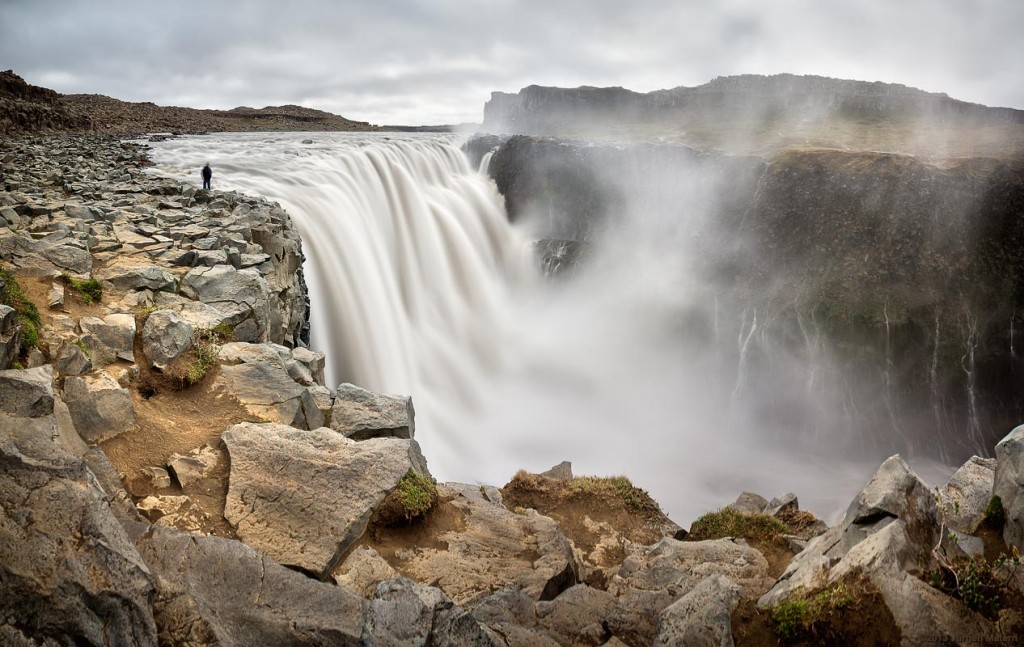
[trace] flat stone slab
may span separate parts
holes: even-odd
[[[324,418],[308,388],[294,381],[282,366],[261,362],[232,365],[223,365],[216,382],[236,398],[251,414],[269,421],[288,425],[302,429],[315,429],[323,426]]]
[[[406,396],[384,395],[372,392],[354,385],[346,383],[338,387],[332,409],[330,427],[346,436],[358,440],[375,437],[390,436],[402,438],[412,438],[414,434],[414,412],[411,398]]]
[[[155,575],[159,588],[153,607],[161,631],[162,644],[185,645],[325,645],[356,646],[364,629],[366,602],[341,586],[319,582],[285,567],[238,541],[199,536],[159,526],[131,523],[126,526],[146,564]]]
[[[463,522],[437,536],[437,540],[447,545],[447,549],[421,547],[397,555],[401,561],[399,571],[419,581],[432,582],[459,604],[470,604],[505,586],[513,586],[535,600],[550,600],[576,582],[576,573],[571,545],[555,521],[532,510],[517,514],[486,499],[480,492],[480,486],[450,483],[439,487],[439,495],[458,511]]]
[[[347,549],[362,536],[374,511],[410,470],[426,474],[426,464],[415,441],[387,438],[356,442],[326,428],[304,431],[278,424],[243,423],[230,427],[222,436],[230,457],[230,474],[225,516],[245,543],[269,555],[278,563],[299,568],[323,580]]]

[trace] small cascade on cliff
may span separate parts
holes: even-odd
[[[481,159],[478,170],[481,175],[487,175],[488,173],[491,160],[494,154],[494,151],[489,151],[485,153]]]

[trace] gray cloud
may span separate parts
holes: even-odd
[[[789,72],[901,83],[979,103],[1024,108],[1024,85],[1019,81],[1024,42],[1017,33],[1024,22],[1024,4],[1014,0],[862,0],[852,3],[811,0],[756,1],[556,0],[393,0],[197,2],[38,0],[0,0],[0,67],[10,67],[31,82],[67,93],[96,92],[134,101],[221,108],[297,103],[376,123],[435,123],[479,120],[490,90],[514,91],[526,85],[619,85],[642,91],[702,83],[722,74]]]

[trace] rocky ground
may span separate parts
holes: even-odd
[[[663,515],[654,501],[625,478],[575,477],[567,463],[539,475],[520,473],[505,487],[433,482],[418,444],[410,398],[370,393],[353,385],[325,386],[323,354],[309,350],[301,244],[287,214],[274,204],[231,193],[207,191],[146,175],[145,148],[104,137],[1,140],[0,259],[3,271],[0,331],[0,643],[14,645],[537,645],[1011,644],[1024,639],[1024,571],[1016,549],[1024,540],[1024,427],[1013,432],[998,446],[996,460],[972,459],[942,488],[929,489],[897,455],[886,461],[831,529],[801,510],[792,493],[770,500],[745,492],[730,507],[695,520],[688,533]]]

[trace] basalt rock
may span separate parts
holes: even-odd
[[[120,434],[133,428],[136,420],[133,404],[129,392],[120,386],[112,376],[104,371],[81,377],[69,376],[65,379],[64,394],[75,428],[87,442],[94,443]]]
[[[513,585],[534,600],[550,600],[578,581],[577,568],[570,543],[554,521],[531,510],[517,514],[484,498],[480,486],[450,483],[439,487],[439,497],[454,509],[463,521],[458,526],[441,533],[438,537],[448,548],[423,547],[401,558],[401,572],[420,581],[432,582],[459,604],[470,604],[484,597],[497,588]],[[394,439],[373,439],[362,443],[381,441]]]
[[[358,443],[326,428],[303,431],[277,424],[243,423],[225,430],[222,438],[230,456],[230,473],[225,518],[236,527],[238,536],[249,545],[266,553],[282,564],[299,568],[324,579],[349,547],[363,535],[373,512],[409,471],[427,474],[425,462],[415,441],[386,438],[372,439]]]
[[[151,574],[113,514],[106,495],[85,463],[64,449],[53,412],[30,419],[0,412],[0,508],[5,511],[0,517],[0,612],[4,619],[4,641],[13,644],[157,645],[157,637],[151,603],[154,588]]]
[[[151,365],[159,369],[163,369],[193,346],[193,327],[175,311],[159,310],[150,314],[147,318],[142,332],[143,350]]]
[[[407,396],[395,396],[378,394],[348,383],[338,386],[331,411],[331,428],[355,440],[363,440],[369,438],[391,436],[399,438],[412,438],[414,434],[414,412],[411,398]]]
[[[238,541],[192,535],[168,528],[129,523],[128,529],[148,567],[156,575],[157,589],[152,605],[162,644],[214,646],[271,644],[278,645],[322,645],[359,646],[364,623],[365,605],[360,598],[345,588],[318,582],[283,566]]]

